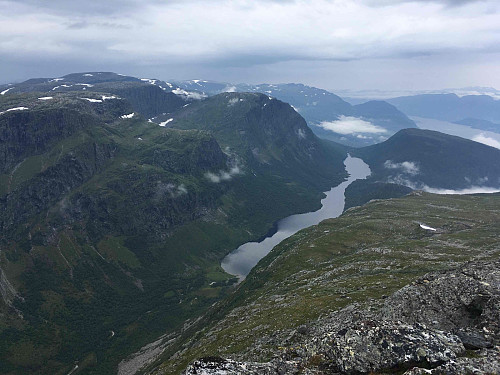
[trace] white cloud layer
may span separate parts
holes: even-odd
[[[478,135],[472,138],[472,140],[495,148],[500,149],[500,142],[494,138],[488,137],[481,133],[481,134]]]
[[[293,61],[335,61],[397,58],[410,59],[416,56],[439,56],[445,53],[487,53],[498,52],[499,11],[500,5],[497,0],[471,1],[459,1],[461,6],[449,6],[458,2],[450,0],[431,1],[317,0],[274,1],[254,0],[206,0],[167,1],[151,0],[98,1],[90,0],[85,2],[17,0],[0,0],[1,11],[0,16],[0,56],[27,62],[35,57],[39,61],[57,61],[58,65],[76,62],[82,65],[98,62],[105,67],[120,63],[124,66],[145,67],[154,65],[167,67],[177,64],[179,71],[189,71],[185,64],[214,65],[218,68],[269,65]],[[392,75],[399,73],[391,70]]]
[[[337,121],[333,121],[329,122],[326,121],[322,122],[318,125],[324,129],[340,134],[346,135],[350,134],[363,133],[384,133],[388,131],[381,127],[375,125],[367,121],[363,120],[359,118],[341,115]]]
[[[238,165],[235,165],[232,167],[227,171],[222,170],[217,173],[208,172],[204,175],[208,180],[214,183],[219,183],[223,181],[229,181],[235,176],[243,173]]]
[[[415,190],[422,190],[427,192],[436,194],[453,195],[465,194],[496,193],[500,192],[500,187],[478,186],[471,186],[467,188],[461,189],[447,189],[431,187],[418,181],[416,182],[411,181],[407,178],[401,175],[397,176],[391,177],[387,182],[403,185]],[[481,182],[487,182],[487,177]]]
[[[440,194],[468,194],[491,193],[495,193],[500,192],[500,188],[484,187],[478,186],[474,186],[464,189],[457,190],[447,189],[432,188],[427,186],[422,190],[424,190],[431,193]]]
[[[416,163],[408,161],[406,161],[399,163],[395,163],[390,160],[386,160],[384,164],[384,167],[388,169],[396,169],[404,173],[411,175],[417,175],[419,172],[419,168]]]

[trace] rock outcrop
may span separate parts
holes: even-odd
[[[500,374],[500,261],[485,263],[469,263],[456,270],[431,273],[424,276],[390,296],[378,312],[364,311],[354,304],[306,326],[302,326],[292,332],[281,353],[268,363],[239,362],[218,358],[203,358],[187,367],[186,374],[334,374],[403,373],[408,375],[425,374]]]

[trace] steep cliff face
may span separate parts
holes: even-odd
[[[82,185],[97,173],[103,169],[107,161],[113,157],[115,149],[114,144],[107,144],[87,143],[80,146],[62,157],[56,164],[46,168],[43,172],[37,174],[10,193],[0,199],[1,212],[0,217],[0,227],[6,238],[10,237],[17,225],[27,222],[33,215],[39,215],[65,196],[72,190]]]
[[[112,92],[128,100],[131,104],[135,111],[140,113],[147,118],[153,117],[161,114],[173,112],[177,110],[187,103],[184,99],[173,93],[162,90],[160,87],[150,84],[146,84],[142,83],[119,83],[121,84],[109,83],[97,84],[92,90],[104,92]]]
[[[118,119],[122,115],[133,112],[129,103],[123,100],[115,99],[103,100],[94,95],[90,98],[82,99],[79,95],[65,94],[45,100],[40,100],[35,96],[31,95],[21,96],[17,95],[6,98],[0,103],[0,111],[6,111],[0,117],[0,173],[6,173],[28,157],[42,154],[54,147],[58,142],[84,130],[94,128],[102,124],[109,123]],[[9,108],[26,108],[23,110],[8,111]],[[92,103],[85,99],[92,99],[100,102]]]

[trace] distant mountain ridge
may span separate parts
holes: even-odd
[[[58,78],[42,78],[32,79],[19,83],[10,85],[3,91],[1,96],[7,97],[15,94],[35,92],[41,92],[54,93],[79,91],[83,94],[87,91],[119,94],[128,100],[136,110],[146,117],[152,117],[164,113],[172,112],[180,108],[192,99],[189,95],[194,94],[197,99],[199,94],[186,91],[168,82],[150,79],[142,79],[109,72],[89,72],[87,73],[74,73]]]
[[[450,88],[431,90],[383,90],[379,89],[351,90],[338,90],[337,93],[352,104],[357,104],[371,100],[386,100],[394,98],[422,95],[449,94],[455,94],[460,97],[472,95],[487,95],[496,99],[500,99],[500,90],[492,87],[472,86],[473,87]]]
[[[5,85],[2,91],[3,95],[37,91],[52,91],[59,92],[79,90],[88,90],[119,93],[131,101],[137,111],[150,118],[176,110],[188,102],[225,92],[257,92],[274,97],[290,104],[304,117],[317,136],[343,144],[357,147],[377,143],[386,139],[400,129],[416,127],[415,123],[393,106],[383,101],[373,101],[359,105],[353,106],[329,91],[300,84],[264,84],[256,85],[223,83],[204,80],[196,80],[176,82],[168,82],[155,79],[130,77],[109,72],[73,73],[59,78],[50,78],[33,79],[14,85]],[[138,92],[130,89],[141,86],[144,93],[141,97],[149,100],[140,102],[138,97],[130,97]]]
[[[400,97],[389,99],[386,101],[394,105],[406,114],[410,116],[415,116],[431,118],[453,122],[469,118],[484,120],[496,123],[500,123],[500,101],[489,95],[474,95],[458,96],[453,93],[448,94],[429,94]]]
[[[473,128],[499,133],[500,133],[500,123],[494,123],[490,121],[486,120],[471,118],[467,118],[460,120],[454,122],[458,124],[469,126]]]
[[[291,104],[306,120],[313,131],[320,137],[344,144],[358,147],[380,142],[386,139],[400,129],[416,127],[415,123],[395,107],[383,101],[372,101],[359,105],[353,106],[338,96],[326,90],[299,84],[262,84],[256,85],[220,83],[208,81],[196,80],[192,81],[175,82],[176,84],[187,90],[198,90],[207,95],[213,95],[228,91],[249,92],[259,92],[276,98]],[[363,120],[365,129],[349,128],[349,122]],[[337,122],[333,127],[327,124]],[[373,129],[366,129],[367,125]]]

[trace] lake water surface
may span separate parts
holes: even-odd
[[[462,125],[440,120],[433,119],[414,116],[409,117],[415,122],[418,128],[438,131],[446,134],[453,135],[479,142],[498,148],[500,144],[500,133],[484,130],[474,128],[470,126]]]
[[[345,190],[349,184],[358,179],[366,179],[371,173],[369,166],[360,159],[349,156],[344,160],[344,164],[349,175],[348,179],[325,193],[326,197],[321,202],[323,207],[314,212],[293,215],[280,220],[277,224],[277,231],[273,236],[265,238],[262,242],[249,242],[242,245],[233,251],[224,258],[221,264],[222,268],[228,273],[243,279],[258,262],[261,259],[271,251],[273,247],[302,229],[317,224],[325,219],[338,217],[343,212],[345,199],[344,194]]]

